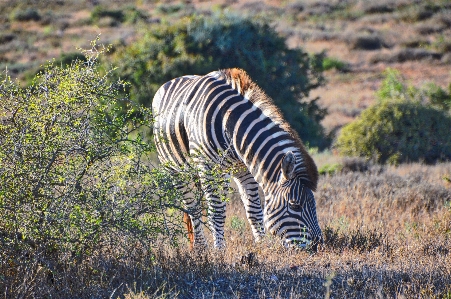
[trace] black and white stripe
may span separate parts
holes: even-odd
[[[219,199],[214,186],[208,184],[208,179],[205,175],[213,165],[221,164],[225,167],[233,166],[241,170],[232,176],[237,185],[255,238],[260,239],[264,234],[264,227],[273,234],[281,236],[286,243],[298,243],[302,246],[323,238],[317,221],[315,202],[312,191],[316,186],[318,176],[316,167],[297,136],[284,120],[279,111],[267,96],[250,79],[244,71],[236,69],[211,72],[204,76],[186,76],[174,79],[160,87],[153,100],[153,112],[155,117],[154,134],[160,162],[169,162],[175,171],[183,168],[191,157],[200,173],[202,187],[208,204],[208,218],[216,247],[224,247],[225,203]],[[190,217],[193,222],[195,246],[206,246],[200,219],[200,207],[195,200],[187,198],[184,203],[187,209],[192,211]],[[258,192],[258,186],[262,188],[265,198],[263,213]],[[219,153],[227,153],[226,157]]]

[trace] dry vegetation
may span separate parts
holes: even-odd
[[[347,170],[332,176],[322,176],[316,197],[318,205],[318,216],[325,235],[325,247],[314,256],[304,251],[283,248],[279,241],[269,237],[261,243],[254,244],[245,216],[243,207],[234,194],[229,204],[228,217],[226,224],[227,249],[223,251],[214,250],[198,255],[188,251],[185,243],[178,248],[170,247],[164,241],[151,252],[138,245],[131,252],[120,252],[121,244],[105,246],[88,260],[74,260],[70,256],[58,257],[65,262],[58,265],[45,264],[46,260],[39,261],[43,266],[31,265],[23,269],[14,269],[16,282],[14,293],[26,297],[67,298],[68,294],[72,297],[94,298],[123,296],[130,298],[352,298],[449,298],[451,294],[451,194],[450,185],[451,163],[432,166],[415,164],[392,167],[369,166],[365,172],[350,171],[359,162],[347,161]]]
[[[157,270],[155,279],[162,275],[166,290],[173,296],[185,298],[322,298],[329,295],[333,298],[349,297],[354,298],[413,298],[449,298],[451,291],[450,249],[451,217],[450,203],[451,197],[450,184],[447,179],[451,170],[451,165],[447,164],[431,167],[414,164],[396,168],[392,167],[385,169],[374,165],[365,172],[345,172],[332,176],[322,177],[317,195],[319,217],[326,237],[325,249],[314,256],[304,252],[282,248],[276,240],[269,239],[260,244],[253,244],[241,205],[237,199],[232,200],[227,228],[228,248],[223,252],[212,252],[201,258],[193,258],[192,254],[169,248],[161,249],[156,255]],[[140,289],[129,289],[131,298],[139,298]]]
[[[424,166],[416,164],[385,168],[369,165],[366,172],[353,172],[348,170],[355,168],[356,161],[346,161],[347,170],[333,176],[323,176],[320,181],[319,190],[316,194],[319,218],[326,237],[325,249],[315,255],[283,248],[276,240],[269,239],[261,244],[254,244],[240,202],[232,200],[227,228],[228,248],[224,253],[212,252],[202,259],[196,260],[188,253],[169,250],[156,255],[162,271],[168,271],[167,287],[174,289],[180,298],[199,297],[236,298],[322,298],[329,295],[333,298],[386,298],[421,297],[448,298],[451,294],[451,239],[451,194],[449,176],[451,165]]]
[[[184,243],[178,248],[169,247],[163,240],[152,252],[136,244],[134,251],[122,252],[116,248],[132,247],[106,245],[88,260],[77,260],[69,255],[57,257],[59,264],[47,259],[49,252],[35,252],[35,264],[20,263],[25,267],[17,268],[15,262],[2,260],[0,279],[5,298],[12,294],[19,298],[103,298],[107,297],[144,298],[434,298],[451,298],[451,163],[428,166],[417,164],[383,167],[356,160],[341,161],[344,169],[332,175],[322,175],[316,194],[319,220],[326,239],[325,247],[314,256],[303,251],[287,250],[271,237],[261,243],[254,245],[241,203],[234,195],[229,205],[226,235],[228,246],[224,252],[212,251],[199,256],[185,250]],[[279,31],[287,36],[291,47],[300,46],[311,52],[326,51],[328,55],[343,62],[347,68],[327,70],[328,83],[311,96],[321,96],[321,104],[330,110],[322,125],[333,132],[353,119],[372,103],[386,67],[395,67],[416,86],[431,80],[444,88],[450,83],[451,43],[451,5],[449,1],[433,1],[423,2],[403,0],[375,2],[367,1],[215,1],[165,1],[165,4],[144,0],[125,5],[118,1],[53,1],[47,5],[38,4],[34,1],[0,1],[0,69],[8,67],[10,74],[25,79],[27,72],[33,72],[46,60],[75,52],[77,47],[85,46],[100,32],[104,43],[131,43],[136,32],[163,18],[179,17],[185,13],[226,8],[255,16],[265,16],[273,19]],[[130,19],[120,22],[112,16],[92,20],[92,11],[96,3],[120,10],[135,8],[142,12],[142,21],[135,23]],[[320,167],[337,162],[337,157],[325,153],[316,155]],[[27,252],[16,259],[28,260]]]

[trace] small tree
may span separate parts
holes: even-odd
[[[131,83],[131,94],[139,102],[149,107],[153,96],[161,84],[180,76],[190,74],[202,75],[220,69],[238,67],[247,71],[253,79],[275,102],[281,109],[286,119],[306,142],[314,146],[325,146],[323,129],[319,122],[325,115],[326,111],[318,106],[315,100],[310,101],[306,100],[311,89],[318,87],[323,83],[321,55],[311,57],[299,49],[290,49],[286,46],[284,38],[278,35],[274,29],[267,23],[229,15],[216,15],[209,17],[193,16],[170,25],[166,24],[153,26],[139,40],[127,47],[118,49],[113,58],[114,64],[119,65],[117,74]]]
[[[16,298],[21,285],[20,276],[31,272],[45,277],[47,270],[56,275],[59,266],[74,259],[80,260],[103,248],[114,248],[115,254],[127,254],[137,247],[149,248],[160,235],[170,236],[176,242],[180,219],[173,210],[179,208],[181,193],[173,188],[178,178],[164,169],[154,168],[151,163],[152,149],[144,137],[151,123],[151,114],[149,110],[135,105],[122,95],[126,85],[123,81],[110,82],[111,72],[102,75],[95,68],[100,53],[94,45],[92,50],[86,52],[86,62],[78,60],[64,68],[50,64],[36,77],[32,86],[23,89],[4,75],[0,82],[0,278],[0,292]],[[120,102],[124,108],[125,114],[116,113]],[[33,288],[30,280],[27,284],[27,292]]]
[[[75,61],[64,67],[47,64],[29,88],[21,88],[7,76],[0,77],[0,292],[9,298],[47,296],[60,298],[92,296],[92,292],[123,283],[111,281],[117,273],[108,278],[105,285],[105,273],[121,271],[126,264],[145,260],[145,268],[135,267],[141,271],[152,263],[151,250],[157,239],[165,237],[175,244],[182,235],[181,227],[182,193],[175,186],[197,182],[199,175],[197,169],[189,165],[177,173],[151,165],[154,158],[153,148],[145,137],[152,123],[152,116],[149,109],[135,104],[125,97],[126,82],[112,81],[111,70],[102,75],[95,66],[105,49],[99,50],[94,41],[92,50],[84,51],[85,59]],[[217,192],[223,194],[223,171],[212,166],[212,171],[206,174],[218,188]],[[92,268],[96,261],[109,265],[101,271],[95,272]],[[200,188],[192,190],[196,200],[202,201],[203,193]],[[104,289],[98,297],[107,297]]]

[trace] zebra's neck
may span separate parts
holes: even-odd
[[[221,128],[222,134],[218,132],[218,135],[223,135],[223,140],[233,148],[236,155],[247,167],[266,194],[271,191],[279,182],[281,162],[286,153],[290,151],[296,156],[295,172],[297,177],[301,177],[310,189],[315,190],[318,177],[316,166],[303,145],[297,134],[286,121],[278,108],[272,101],[249,77],[244,71],[237,69],[231,69],[212,73],[208,75],[216,79],[225,80],[236,94],[228,97],[216,107],[217,115],[221,115]],[[220,127],[216,125],[214,131]]]
[[[266,194],[270,193],[279,182],[280,176],[281,162],[286,153],[290,151],[295,154],[297,163],[296,169],[301,171],[306,169],[303,165],[304,159],[295,139],[287,132],[281,128],[267,116],[255,105],[249,105],[248,109],[244,111],[240,109],[229,109],[226,115],[223,123],[226,127],[224,131],[233,133],[228,137],[231,146],[238,157],[245,165]],[[244,98],[235,105],[242,105],[247,100]]]

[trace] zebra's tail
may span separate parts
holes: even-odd
[[[188,232],[188,236],[190,243],[190,250],[193,250],[194,238],[194,234],[192,222],[187,212],[184,212],[183,221],[186,227]]]

